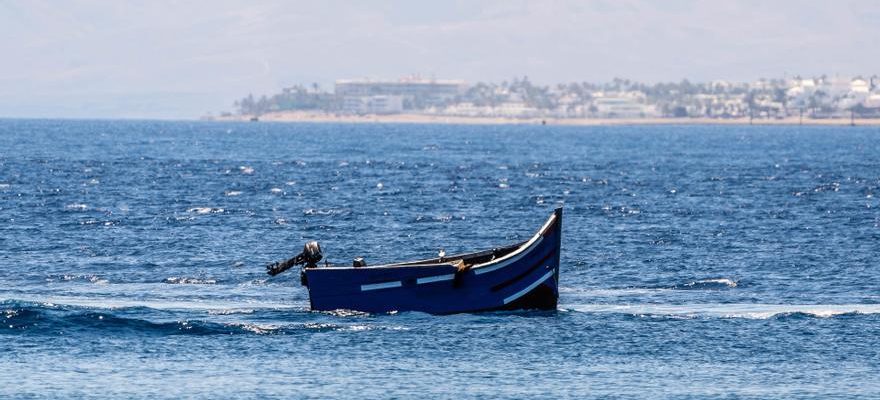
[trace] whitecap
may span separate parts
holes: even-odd
[[[226,191],[224,194],[231,197],[234,196],[238,196],[242,194],[242,192],[241,191],[229,190],[231,191]]]
[[[803,304],[744,304],[648,304],[639,305],[621,304],[584,304],[566,305],[562,307],[574,311],[588,313],[609,313],[626,314],[640,316],[657,316],[679,318],[694,318],[703,317],[726,318],[766,319],[781,315],[804,314],[824,318],[847,314],[880,314],[880,304],[819,304],[815,305]]]
[[[216,284],[216,279],[203,279],[183,277],[169,277],[164,280],[164,283],[173,284]]]
[[[371,315],[368,313],[359,311],[344,309],[335,309],[337,310],[325,311],[318,311],[324,313],[338,317],[359,317]]]
[[[87,281],[91,283],[96,284],[104,285],[109,283],[109,280],[96,275],[86,274],[80,274],[78,275],[74,274],[66,274],[59,277],[60,281],[67,281],[71,282],[76,281]],[[55,280],[53,279],[46,279],[49,280]]]
[[[691,289],[700,289],[723,288],[734,288],[738,286],[737,282],[731,279],[727,278],[715,278],[709,279],[699,280],[687,283],[683,285],[677,285],[676,288]]]
[[[577,295],[581,295],[599,297],[610,297],[644,295],[650,295],[665,292],[670,292],[674,289],[664,288],[628,288],[606,289],[590,289],[567,287],[560,287],[559,289],[560,293],[572,293]]]
[[[104,285],[109,283],[109,280],[96,276],[92,276],[88,278],[90,282],[96,284]]]
[[[280,194],[284,191],[283,190],[279,188],[274,187],[270,189],[270,192],[274,194]]]
[[[261,301],[257,303],[246,301],[206,301],[198,299],[155,299],[135,300],[115,298],[111,299],[104,297],[93,298],[76,296],[57,296],[41,297],[22,296],[19,300],[40,303],[47,307],[64,306],[86,307],[98,309],[116,309],[121,308],[144,307],[159,310],[195,310],[204,311],[228,309],[280,310],[296,310],[304,312],[308,312],[308,304],[301,302],[295,304]]]
[[[237,327],[243,330],[258,334],[268,334],[281,328],[277,325],[269,324],[243,323],[231,323],[226,326]]]
[[[207,311],[209,315],[222,315],[243,314],[251,314],[256,311],[253,309],[214,309]]]
[[[65,205],[65,209],[79,211],[83,211],[87,209],[88,207],[86,204],[76,203],[72,204]]]
[[[253,167],[247,166],[240,166],[239,169],[242,174],[246,174],[249,175],[254,173],[255,171]]]
[[[334,209],[318,209],[311,208],[302,211],[304,215],[332,215],[344,213],[344,210]]]
[[[204,207],[195,207],[187,210],[187,212],[198,214],[224,213],[224,209],[220,208]]]
[[[342,330],[349,331],[366,331],[371,330],[373,329],[369,326],[365,325],[352,325],[342,329]]]

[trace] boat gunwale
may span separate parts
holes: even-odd
[[[307,269],[312,271],[325,270],[332,270],[336,271],[351,270],[388,269],[418,267],[431,267],[448,266],[457,267],[463,258],[493,251],[491,249],[470,253],[466,253],[450,256],[451,261],[445,262],[437,262],[432,259],[420,260],[400,263],[384,264],[373,266],[366,266],[360,267],[331,265],[323,268],[313,268]],[[538,231],[527,241],[518,244],[502,247],[507,247],[518,246],[518,248],[499,258],[482,263],[469,266],[467,270],[475,270],[490,267],[496,264],[504,262],[525,253],[533,247],[546,233],[556,220],[558,216],[558,209],[556,209]],[[485,272],[491,272],[483,270],[484,271],[474,273],[479,274]]]
[[[491,267],[495,264],[498,264],[517,257],[522,254],[524,254],[539,242],[547,231],[553,224],[556,220],[558,211],[554,211],[538,232],[528,241],[523,244],[520,248],[497,259],[480,264],[470,266],[469,270],[474,270],[476,274],[480,274],[479,269]]]

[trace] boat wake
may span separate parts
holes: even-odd
[[[719,291],[733,289],[737,288],[741,286],[740,282],[736,280],[728,278],[712,278],[689,281],[683,283],[668,285],[646,286],[638,286],[618,288],[582,288],[560,287],[560,293],[569,293],[579,295],[585,295],[606,297],[638,295],[647,295],[666,292],[679,291]]]
[[[565,310],[585,313],[608,314],[624,314],[643,317],[695,318],[729,318],[766,319],[791,316],[806,316],[824,318],[846,315],[853,315],[880,314],[880,304],[820,304],[816,305],[776,304],[686,304],[678,305],[656,304],[623,305],[611,304],[568,304],[560,307]]]

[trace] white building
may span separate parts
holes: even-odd
[[[408,101],[418,98],[430,104],[438,103],[452,99],[464,93],[468,87],[463,80],[446,80],[424,79],[416,77],[408,77],[393,81],[362,79],[344,79],[335,81],[335,93],[343,98],[354,97],[385,96],[400,96]]]
[[[401,113],[403,110],[403,96],[378,95],[373,96],[345,96],[343,102],[343,111],[348,113],[361,114],[390,114]]]
[[[656,107],[646,104],[646,97],[644,93],[636,91],[631,92],[607,92],[609,93],[597,92],[593,93],[593,104],[599,117],[609,118],[635,118],[654,117],[658,115]]]

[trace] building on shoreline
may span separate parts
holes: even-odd
[[[235,103],[241,115],[256,115],[278,111],[302,111],[360,115],[379,114],[419,114],[437,116],[479,117],[524,119],[537,118],[601,118],[605,119],[672,118],[702,118],[725,119],[748,118],[782,119],[787,117],[816,118],[880,117],[880,78],[875,74],[869,78],[821,77],[781,79],[762,79],[748,83],[734,83],[722,81],[703,83],[682,82],[646,84],[618,78],[604,84],[572,83],[543,86],[533,84],[525,77],[499,83],[478,83],[471,85],[461,80],[424,79],[414,75],[396,80],[342,79],[336,81],[333,92],[321,91],[316,83],[309,87],[296,85],[274,96],[255,99],[250,96]]]
[[[645,93],[638,91],[629,91],[627,92],[597,92],[592,94],[593,99],[592,104],[594,111],[594,115],[603,118],[638,118],[655,117],[660,116],[653,105],[646,104],[646,97]]]
[[[439,105],[454,99],[464,93],[467,88],[466,82],[459,80],[445,80],[425,79],[418,77],[412,76],[393,81],[387,80],[353,79],[340,79],[335,82],[335,95],[343,100],[343,106],[342,111],[348,113],[364,113],[364,104],[377,104],[374,106],[367,106],[366,110],[372,107],[388,112],[418,109]]]

